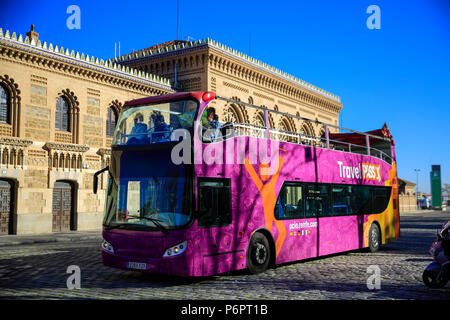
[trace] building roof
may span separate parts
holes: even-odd
[[[173,91],[171,81],[158,75],[147,73],[136,69],[121,65],[119,63],[109,60],[103,60],[87,54],[76,52],[63,47],[32,38],[28,36],[24,38],[21,34],[17,35],[16,32],[4,31],[0,27],[0,44],[12,47],[20,48],[24,50],[50,56],[55,59],[73,63],[81,66],[100,71],[131,80]]]
[[[183,40],[173,40],[158,44],[157,44],[147,48],[136,51],[133,51],[133,53],[139,53],[137,54],[147,51],[155,51],[159,49],[167,48],[168,47],[175,46],[183,44],[185,44],[189,41]]]
[[[340,141],[357,145],[366,146],[366,136],[359,133],[329,133],[329,139],[332,140]],[[377,136],[388,139],[392,140],[393,138],[389,129],[385,123],[381,129],[364,132],[369,136],[369,143],[372,144],[379,142],[379,139],[372,136]],[[323,133],[321,137],[325,137],[325,133]]]
[[[398,180],[400,183],[404,183],[405,185],[412,186],[416,186],[416,183],[412,182],[409,181],[404,179],[398,178]]]
[[[135,61],[144,60],[169,54],[176,54],[188,51],[201,49],[204,48],[213,48],[244,62],[248,63],[256,67],[295,84],[317,93],[325,97],[340,103],[340,97],[317,87],[305,81],[291,75],[265,63],[260,61],[240,52],[211,39],[207,38],[202,40],[192,41],[174,40],[156,45],[128,54],[110,60],[117,63],[121,63]]]

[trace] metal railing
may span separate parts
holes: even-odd
[[[327,139],[322,137],[312,136],[301,133],[269,128],[270,139],[276,141],[293,143],[301,145],[311,146],[352,153],[357,154],[368,155],[376,157],[392,165],[392,157],[380,150],[373,147],[369,147],[336,140],[329,139],[327,145]],[[226,133],[220,137],[216,137],[214,141],[225,140],[233,137],[246,136],[260,138],[266,138],[267,132],[267,128],[251,124],[243,123],[229,123],[219,122],[222,126],[222,132]]]
[[[317,120],[313,120],[275,110],[270,110],[264,107],[259,106],[223,97],[216,96],[216,99],[257,109],[263,111],[267,123],[268,114],[272,113],[291,118],[309,122],[315,124],[322,124],[325,131],[325,137],[321,137],[313,136],[302,133],[281,130],[273,128],[269,128],[252,124],[244,123],[229,123],[225,124],[222,122],[225,132],[227,127],[231,128],[231,133],[227,133],[221,138],[225,139],[229,138],[229,135],[238,136],[249,136],[261,138],[267,138],[267,131],[269,134],[269,138],[273,140],[293,143],[330,149],[357,154],[361,154],[376,157],[392,165],[393,158],[381,150],[370,146],[369,138],[385,141],[391,145],[392,141],[390,138],[370,134],[322,122]],[[365,137],[366,144],[365,146],[337,140],[331,140],[329,137],[329,129],[330,127],[361,135]]]

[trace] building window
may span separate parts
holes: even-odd
[[[7,92],[5,88],[1,85],[0,86],[0,123],[9,123],[9,105],[10,105],[9,101],[9,97]]]
[[[70,132],[70,127],[69,123],[70,119],[69,112],[69,105],[66,99],[60,96],[57,100],[56,107],[55,128],[57,130]]]
[[[108,110],[106,122],[106,136],[109,137],[113,137],[113,135],[117,120],[117,115],[115,111],[111,106]]]
[[[235,123],[239,123],[243,122],[240,118],[237,109],[234,105],[230,105],[226,110],[224,114],[224,121],[227,122]]]

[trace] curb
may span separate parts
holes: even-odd
[[[26,245],[42,243],[70,242],[82,241],[97,240],[101,240],[102,236],[101,233],[97,235],[73,235],[61,236],[45,237],[33,239],[34,238],[13,239],[15,238],[7,239],[2,239],[0,236],[0,247],[4,247],[22,245]],[[26,237],[32,237],[31,235]]]
[[[414,214],[421,214],[438,213],[450,213],[450,211],[444,210],[438,210],[429,209],[425,210],[416,210],[412,211],[400,212],[401,215]]]

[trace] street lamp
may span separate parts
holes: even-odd
[[[419,209],[418,197],[419,195],[419,181],[418,177],[419,175],[420,169],[414,169],[414,170],[416,173],[416,202]]]

